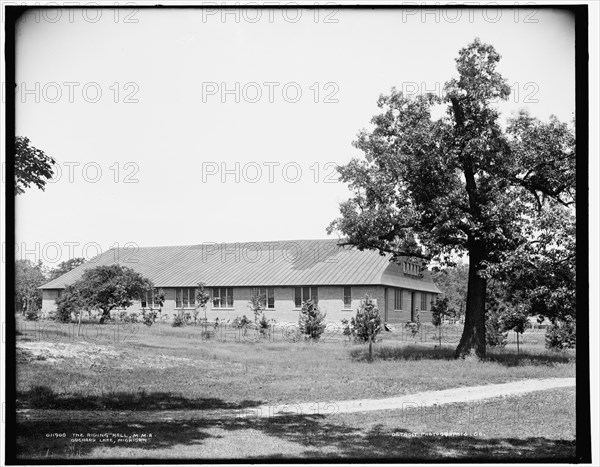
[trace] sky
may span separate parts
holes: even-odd
[[[498,67],[514,90],[510,100],[500,105],[504,118],[523,108],[544,121],[552,114],[570,122],[575,110],[574,21],[570,14],[557,10],[407,9],[347,10],[230,10],[212,9],[112,10],[41,10],[28,14],[18,26],[16,61],[16,132],[57,160],[56,176],[43,191],[32,188],[16,199],[17,259],[40,259],[51,267],[71,257],[91,258],[113,246],[150,246],[327,238],[326,228],[339,214],[339,204],[352,195],[346,185],[337,181],[335,167],[363,154],[351,145],[360,129],[368,127],[379,96],[394,87],[407,93],[442,92],[444,82],[457,75],[454,62],[459,50],[477,37],[494,46],[503,57]]]

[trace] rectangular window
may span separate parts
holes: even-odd
[[[414,263],[408,262],[403,262],[403,272],[406,274],[418,276],[421,274],[421,270],[419,265]]]
[[[141,299],[141,308],[154,308],[154,289],[145,292]]]
[[[394,310],[402,310],[403,308],[403,290],[401,289],[395,289],[394,292]]]
[[[316,304],[318,304],[318,288],[316,287],[311,287],[310,295],[310,299]]]
[[[267,309],[275,309],[274,300],[274,287],[257,287],[253,289],[253,295],[260,297],[263,305]]]
[[[301,308],[302,302],[302,295],[301,290],[303,290],[299,287],[296,287],[294,291],[295,303],[295,308]]]
[[[350,309],[352,305],[351,288],[350,286],[344,286],[343,290],[343,294],[344,308],[346,309]]]
[[[294,292],[295,295],[294,300],[296,309],[302,307],[302,303],[306,301],[311,300],[316,304],[318,304],[318,287],[295,287]]]
[[[222,287],[220,288],[212,288],[212,294],[213,308],[233,308],[233,288],[228,288]]]
[[[176,308],[194,308],[196,303],[195,295],[196,289],[194,288],[175,288],[176,302]]]
[[[271,287],[267,289],[267,299],[266,308],[269,309],[274,309],[275,307],[274,293],[274,289],[275,288]]]
[[[421,294],[421,311],[427,311],[428,309],[428,294],[423,292]]]

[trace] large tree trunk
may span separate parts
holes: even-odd
[[[110,319],[110,310],[101,310],[102,312],[101,316],[99,320],[99,324],[104,324],[105,320]]]
[[[478,277],[477,273],[484,256],[484,250],[482,246],[475,244],[470,248],[469,255],[469,269],[467,298],[464,329],[461,339],[455,352],[456,358],[463,358],[474,353],[479,358],[484,358],[486,353],[485,328],[485,311],[486,279]]]

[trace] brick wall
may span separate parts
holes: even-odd
[[[320,286],[318,289],[320,310],[327,314],[326,321],[339,323],[343,318],[349,319],[354,316],[366,294],[376,301],[383,318],[385,319],[385,298],[383,286],[375,285],[371,286],[352,286],[351,308],[345,309],[343,301],[343,286]],[[213,322],[217,317],[221,320],[231,320],[244,315],[253,320],[254,316],[248,305],[253,291],[252,287],[233,287],[233,294],[234,301],[232,309],[226,309],[212,308],[212,300],[208,303],[206,313],[208,320]],[[275,310],[265,310],[265,314],[268,319],[274,319],[279,323],[297,323],[299,311],[295,306],[294,297],[294,287],[275,287]],[[394,288],[388,286],[387,321],[393,323],[402,323],[410,320],[411,298],[411,291],[403,288],[403,311],[394,311]],[[163,288],[165,295],[165,300],[161,314],[170,320],[181,311],[176,309],[175,288]],[[58,296],[58,290],[43,290],[43,312],[48,312],[56,309],[55,301]],[[126,311],[131,312],[141,312],[141,302],[136,302]],[[430,313],[420,312],[421,322],[430,321]],[[420,307],[420,293],[416,292],[415,296],[417,307]],[[204,318],[204,310],[199,310],[198,318]],[[193,312],[194,308],[187,308],[185,312]]]
[[[56,310],[56,305],[55,300],[58,298],[60,289],[42,289],[42,314],[43,316]]]

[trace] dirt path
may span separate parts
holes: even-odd
[[[530,379],[506,383],[454,388],[444,390],[430,391],[395,397],[380,399],[367,399],[336,401],[264,405],[240,409],[139,411],[102,411],[21,409],[16,412],[19,420],[45,420],[50,421],[69,420],[73,421],[94,420],[118,421],[123,420],[157,421],[196,420],[206,418],[266,418],[287,415],[332,415],[338,413],[347,413],[389,410],[399,410],[425,406],[426,407],[445,404],[474,402],[486,399],[510,396],[516,396],[532,392],[558,388],[575,387],[575,378],[549,378],[545,379]]]
[[[321,414],[364,412],[386,410],[404,409],[416,407],[440,405],[444,404],[474,402],[485,399],[509,396],[516,396],[531,392],[557,388],[575,387],[575,378],[549,378],[547,379],[532,379],[506,383],[454,388],[443,390],[422,392],[404,396],[381,399],[366,399],[331,402],[293,404],[277,406],[260,406],[251,410],[255,412],[267,412],[271,409],[272,415],[299,414],[314,414],[316,404],[325,409]]]

